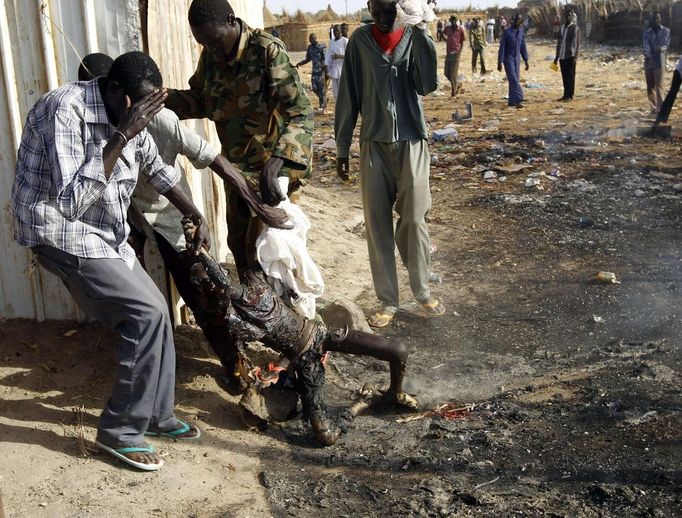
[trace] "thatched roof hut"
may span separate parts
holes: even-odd
[[[327,9],[319,12],[315,16],[315,22],[337,22],[342,20],[341,16],[339,15],[332,9],[331,4],[328,4]]]
[[[263,16],[264,28],[268,29],[274,27],[281,25],[282,23],[278,18],[274,16],[270,10],[264,5],[263,12]]]

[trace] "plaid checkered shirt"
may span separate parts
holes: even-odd
[[[67,84],[43,96],[29,112],[19,148],[11,201],[14,218],[14,237],[19,244],[31,247],[41,245],[51,246],[81,258],[122,258],[131,269],[135,260],[134,252],[127,242],[129,230],[126,215],[139,173],[143,173],[154,189],[163,194],[179,181],[179,172],[163,163],[153,140],[145,130],[128,142],[116,163],[108,182],[104,173],[103,150],[115,130],[108,118],[97,80]]]

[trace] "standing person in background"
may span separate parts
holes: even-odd
[[[484,58],[485,38],[484,31],[479,18],[474,18],[472,26],[469,35],[469,40],[472,53],[472,73],[476,73],[477,62],[480,55],[481,71],[481,75],[485,75],[487,72],[485,66]]]
[[[330,47],[326,57],[326,63],[332,83],[332,91],[335,99],[337,99],[339,84],[344,64],[344,59],[348,42],[348,38],[342,36],[341,30],[339,25],[333,25],[333,38],[330,44]]]
[[[381,308],[368,319],[369,324],[378,328],[388,326],[394,319],[399,306],[399,291],[395,252],[396,245],[409,274],[411,289],[425,316],[440,316],[446,311],[441,303],[432,297],[428,284],[430,273],[430,241],[425,217],[431,206],[429,183],[430,159],[424,115],[420,97],[437,90],[437,60],[435,46],[427,31],[411,26],[394,30],[397,13],[397,2],[389,0],[370,0],[368,6],[374,22],[355,31],[348,46],[335,114],[335,131],[337,146],[337,173],[344,181],[349,175],[349,152],[358,115],[362,115],[360,163],[360,182],[367,233],[368,250],[374,286]],[[393,207],[400,217],[394,230]]]
[[[326,90],[326,77],[328,72],[325,55],[325,45],[318,42],[316,34],[311,34],[309,38],[310,45],[308,47],[305,59],[296,64],[296,69],[312,61],[311,85],[313,91],[319,99],[319,107],[320,111],[326,114],[327,107]]]
[[[529,69],[527,49],[525,42],[525,32],[522,26],[523,22],[523,18],[520,14],[516,14],[512,21],[512,25],[502,34],[498,56],[498,71],[502,71],[502,66],[504,66],[509,85],[508,105],[517,108],[522,108],[524,99],[523,92],[520,83],[520,63],[522,58],[524,62],[526,71]]]
[[[437,29],[436,33],[438,42],[443,40],[443,36],[444,26],[442,19],[438,19],[437,24]]]
[[[572,101],[574,95],[576,66],[580,41],[580,30],[577,21],[577,15],[574,11],[570,10],[566,14],[566,23],[561,28],[560,34],[557,43],[556,56],[554,60],[555,64],[560,63],[564,91],[563,96],[558,101],[565,102]]]
[[[494,41],[494,37],[495,19],[491,18],[486,21],[485,33],[486,41],[486,43],[489,45],[493,43]]]
[[[340,27],[342,37],[346,38],[347,40],[349,37],[349,25],[346,23],[342,23]]]
[[[464,30],[459,24],[456,16],[450,16],[450,25],[445,28],[444,33],[446,40],[445,75],[449,80],[451,85],[451,97],[454,97],[458,93],[460,86],[457,81],[458,72],[459,68],[461,53],[465,39],[465,34]]]
[[[644,32],[643,39],[644,66],[648,97],[650,102],[651,110],[651,114],[656,114],[660,111],[663,100],[663,79],[667,58],[667,51],[670,41],[670,30],[661,24],[661,13],[656,11],[651,19],[651,26]]]

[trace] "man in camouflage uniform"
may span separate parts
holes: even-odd
[[[305,59],[296,64],[296,68],[304,65],[312,61],[312,67],[311,84],[313,92],[317,95],[320,105],[320,110],[325,111],[327,106],[326,93],[326,76],[328,72],[325,60],[325,45],[318,43],[317,35],[311,34],[309,38],[310,44],[308,47]]]
[[[251,28],[242,20],[235,17],[233,9],[226,0],[193,0],[189,12],[189,22],[196,41],[204,47],[196,71],[189,81],[190,90],[169,90],[165,106],[174,111],[181,119],[208,118],[214,122],[222,145],[222,154],[241,170],[249,183],[259,190],[264,201],[275,206],[283,199],[277,180],[281,175],[289,178],[289,193],[298,188],[302,179],[310,177],[312,153],[313,110],[299,77],[281,41],[263,31]],[[260,230],[257,218],[253,217],[248,207],[234,192],[226,187],[227,201],[228,244],[241,277],[249,267],[258,267],[255,252],[255,242]]]

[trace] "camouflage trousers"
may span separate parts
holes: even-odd
[[[327,103],[326,96],[327,85],[325,79],[325,74],[313,74],[311,84],[313,92],[315,93],[319,100],[320,108],[325,108]]]

